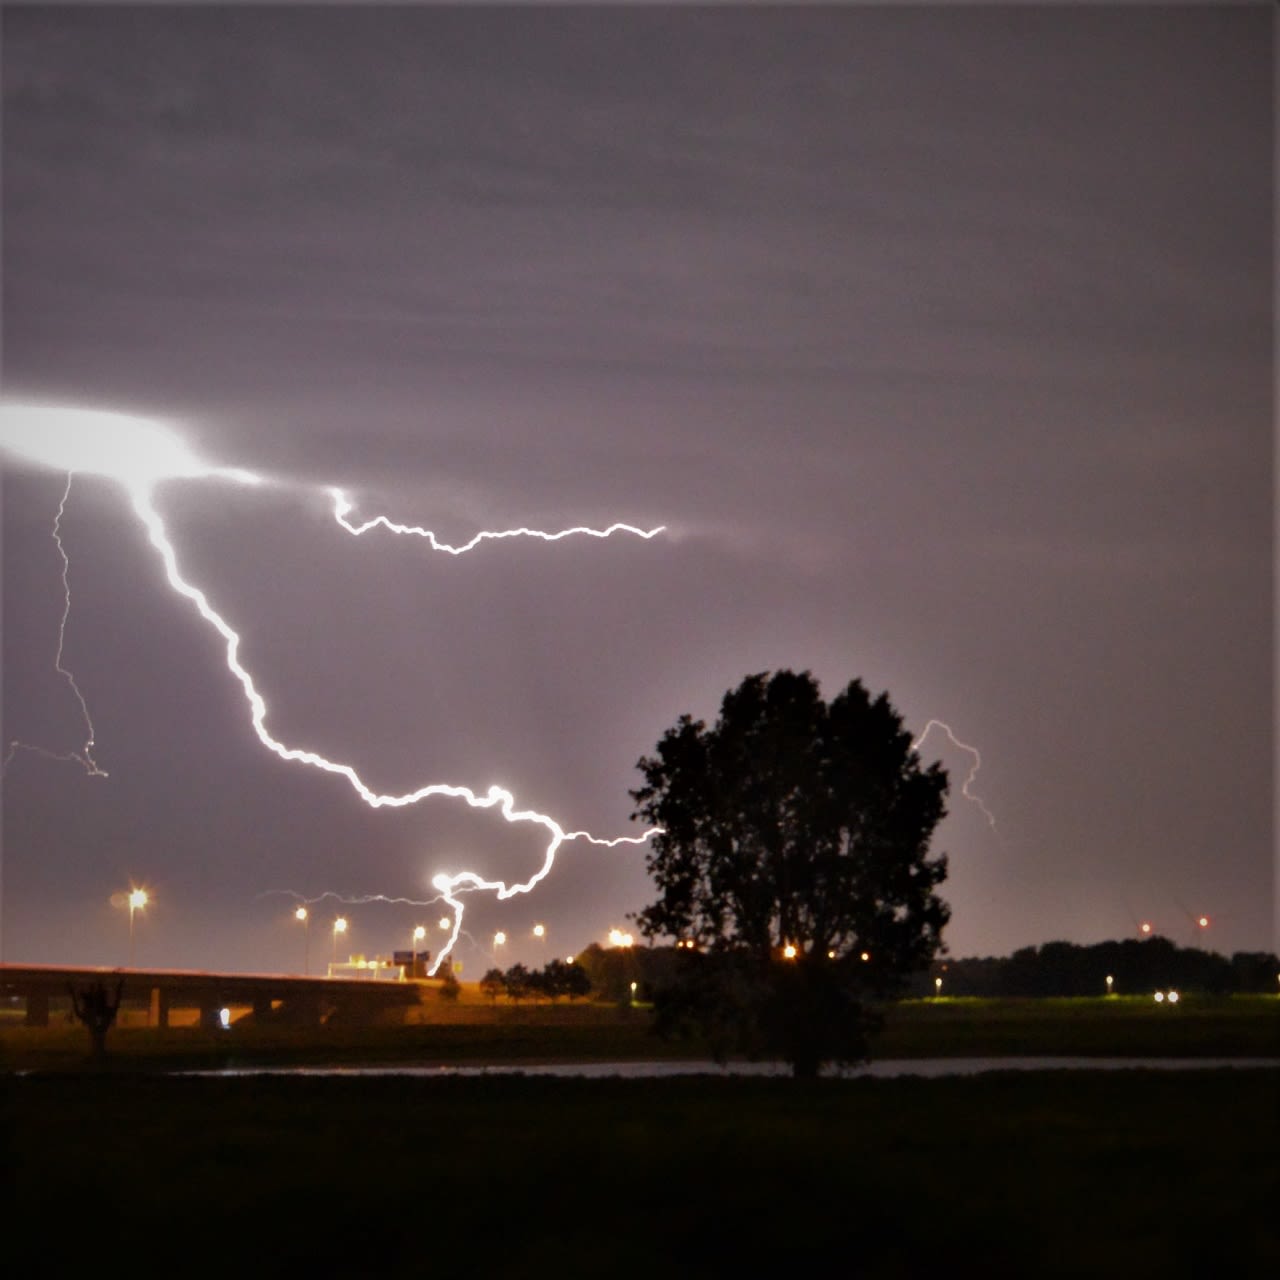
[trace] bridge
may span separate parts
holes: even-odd
[[[0,999],[6,1006],[21,1000],[25,1006],[25,1026],[48,1026],[51,1008],[71,1010],[72,992],[80,993],[101,983],[113,994],[117,983],[122,984],[121,1008],[146,1009],[149,1027],[168,1028],[172,1012],[183,1010],[196,1015],[199,1025],[213,1030],[223,1025],[222,1010],[233,1008],[250,1009],[256,1022],[318,1026],[336,1019],[342,1022],[401,1021],[407,1009],[420,1003],[422,983],[415,980],[371,980],[369,976],[308,977],[270,974],[221,973],[205,971],[39,965],[0,964]]]

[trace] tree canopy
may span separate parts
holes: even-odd
[[[827,705],[812,674],[784,671],[751,675],[725,695],[714,727],[684,715],[637,764],[644,776],[632,817],[659,827],[645,862],[661,896],[635,917],[645,936],[675,938],[684,958],[682,978],[657,1000],[667,1022],[695,1021],[722,1047],[782,1055],[798,1074],[814,1074],[823,1061],[856,1061],[866,1056],[866,1034],[873,1020],[864,999],[893,994],[909,974],[930,964],[950,912],[934,891],[946,876],[946,856],[928,857],[933,831],[945,813],[947,774],[938,764],[923,768],[900,718],[884,693],[875,698],[855,679]]]

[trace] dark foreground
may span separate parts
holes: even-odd
[[[1277,1221],[1280,1071],[1245,1070],[1000,1073],[952,1079],[833,1079],[803,1085],[784,1079],[573,1080],[507,1076],[431,1078],[254,1077],[212,1078],[66,1073],[0,1077],[4,1226],[0,1263],[9,1275],[64,1274],[85,1264],[129,1275],[579,1277],[892,1277],[1273,1276],[1280,1273]]]

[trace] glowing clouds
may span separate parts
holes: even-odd
[[[243,483],[260,483],[259,478],[247,471],[214,467],[197,456],[171,428],[160,422],[125,414],[65,407],[4,403],[0,405],[0,449],[30,463],[68,473],[101,475],[118,481],[131,490],[150,488],[161,479],[205,477],[231,479]]]

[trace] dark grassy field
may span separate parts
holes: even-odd
[[[1280,1273],[1277,1204],[1278,1071],[1245,1070],[994,1073],[970,1078],[825,1080],[802,1085],[785,1079],[582,1080],[505,1076],[422,1078],[265,1077],[188,1078],[132,1073],[12,1075],[0,1079],[4,1225],[0,1263],[11,1276],[62,1275],[90,1264],[134,1276],[645,1277],[934,1277],[1271,1277]]]
[[[294,1028],[256,1025],[246,1018],[225,1032],[207,1032],[191,1026],[152,1030],[139,1023],[117,1027],[108,1040],[112,1062],[124,1067],[387,1063],[437,1064],[602,1061],[707,1058],[706,1046],[693,1042],[665,1042],[652,1035],[650,1011],[602,1005],[490,1006],[487,1002],[448,1006],[428,1001],[422,1010],[423,1021],[410,1026]],[[876,1058],[982,1056],[1280,1057],[1280,998],[1272,996],[1187,997],[1176,1007],[1158,1006],[1149,998],[1029,999],[1013,1000],[945,999],[902,1002],[889,1010],[885,1028],[872,1047]],[[47,1028],[23,1028],[16,1013],[0,1029],[0,1069],[79,1070],[84,1064],[88,1042],[85,1031],[56,1017]]]

